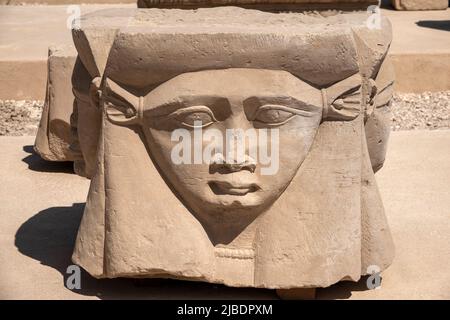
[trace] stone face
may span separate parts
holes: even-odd
[[[340,14],[324,17],[319,14],[273,13],[230,7],[192,10],[163,9],[101,11],[82,18],[81,27],[72,31],[81,66],[75,69],[73,80],[77,104],[76,132],[84,155],[82,140],[89,141],[90,158],[84,157],[92,175],[91,185],[72,260],[97,278],[130,277],[156,277],[185,279],[239,286],[283,289],[325,287],[342,280],[358,280],[373,264],[384,270],[393,259],[393,245],[372,170],[384,161],[387,140],[385,108],[389,103],[393,79],[388,63],[383,63],[391,40],[389,22],[383,19],[381,29],[369,30],[366,26],[367,14],[363,12]],[[239,157],[239,147],[218,146],[229,130],[244,130],[249,133],[245,141],[256,141],[255,150],[269,146],[270,162],[262,161],[261,155],[248,146]],[[198,135],[209,134],[209,139],[198,142]],[[268,140],[258,139],[266,131]]]
[[[447,9],[449,4],[447,0],[392,0],[392,3],[396,10],[410,10],[412,11],[417,10],[443,10]]]
[[[365,9],[371,5],[379,5],[379,0],[138,0],[138,8],[199,8],[223,6],[236,6],[248,8],[275,10],[273,11],[289,9],[342,9]]]
[[[71,77],[73,72],[75,61],[76,52],[74,48],[69,46],[53,47],[49,49],[47,92],[43,113],[36,138],[35,145],[35,149],[44,159],[54,161],[73,161],[82,158],[81,153],[70,148],[73,139],[70,124],[70,119],[73,109],[73,105],[74,97],[72,93]]]

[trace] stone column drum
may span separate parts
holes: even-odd
[[[389,112],[393,81],[392,69],[386,57],[391,41],[391,26],[383,17],[378,28],[367,28],[367,11],[289,12],[271,12],[233,7],[196,9],[110,9],[83,16],[72,36],[80,59],[73,75],[77,109],[76,130],[80,147],[90,153],[86,163],[92,177],[88,198],[72,259],[96,278],[137,277],[182,279],[224,284],[229,286],[286,289],[326,287],[343,280],[358,281],[373,265],[384,271],[391,263],[394,255],[393,243],[373,173],[383,165],[389,133]],[[267,142],[271,161],[262,161],[261,154],[245,147],[241,158],[219,147],[229,131],[256,132],[256,147],[261,150]],[[202,151],[200,159],[195,159],[198,146]]]

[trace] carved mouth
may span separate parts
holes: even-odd
[[[210,181],[208,184],[213,192],[217,195],[228,195],[245,196],[246,194],[255,192],[261,189],[257,184],[252,183],[248,184],[242,183],[236,184],[224,181]]]

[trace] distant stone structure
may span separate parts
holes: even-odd
[[[444,10],[448,8],[449,4],[448,0],[392,0],[392,3],[396,10],[412,10],[410,11],[419,10]]]
[[[71,127],[71,118],[73,111],[74,96],[72,94],[72,86],[71,79],[75,63],[76,51],[74,47],[70,46],[49,47],[49,54],[47,64],[48,69],[47,88],[46,96],[43,113],[40,122],[35,144],[35,149],[45,160],[54,161],[70,161],[83,160],[83,156],[79,150],[70,149],[73,139]]]
[[[378,5],[380,0],[138,0],[137,4],[139,8],[180,8],[184,9],[203,8],[225,6],[237,6],[245,8],[258,9],[263,9],[271,11],[277,11],[293,9],[294,10],[331,10],[335,9],[340,10],[356,10],[365,9],[371,5]]]

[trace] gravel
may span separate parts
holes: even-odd
[[[394,94],[392,109],[393,116],[392,129],[397,131],[402,130],[429,129],[450,129],[450,91],[446,91],[442,92],[427,92],[419,94]]]
[[[392,107],[393,116],[392,127],[393,131],[405,130],[428,129],[450,129],[450,91],[442,92],[427,92],[419,94],[395,94]],[[35,135],[37,130],[44,103],[43,101],[35,101],[23,100],[19,101],[11,100],[0,100],[0,136],[5,135],[13,136],[26,135]]]
[[[10,136],[31,135],[35,135],[37,131],[44,103],[43,101],[34,101],[22,100],[18,101],[12,100],[0,100],[0,136],[6,135]]]

